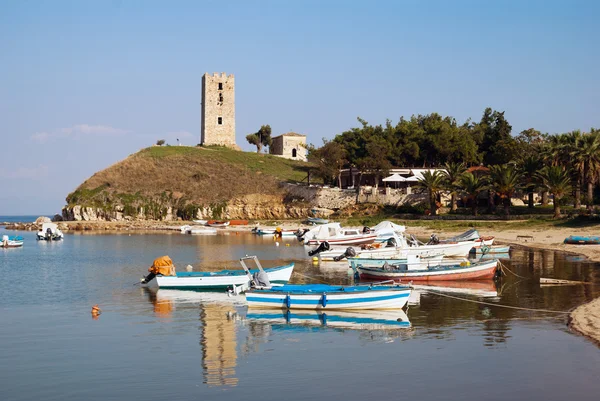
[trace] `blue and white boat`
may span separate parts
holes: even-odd
[[[273,283],[288,283],[294,268],[294,262],[285,265],[269,268],[262,268],[256,256],[241,258],[240,261],[244,269],[196,272],[191,271],[181,272],[175,272],[174,268],[161,270],[151,270],[154,266],[150,268],[150,274],[142,279],[141,284],[153,287],[175,289],[204,290],[231,290],[236,293],[242,292],[248,289],[252,280],[253,275],[261,271],[266,273],[269,281]],[[245,260],[251,259],[255,261],[257,269],[249,270],[245,264]]]
[[[326,310],[357,310],[380,309],[400,309],[404,307],[412,290],[410,286],[402,285],[371,285],[345,286],[321,284],[307,284],[305,285],[291,285],[275,286],[268,288],[254,288],[246,292],[246,299],[249,307],[256,308],[299,309]]]
[[[2,240],[0,243],[0,247],[3,248],[13,248],[22,247],[24,242],[23,241],[23,237],[19,236],[10,236],[4,235],[2,236]]]

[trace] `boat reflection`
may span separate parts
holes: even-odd
[[[458,295],[465,295],[483,298],[491,298],[498,297],[498,292],[496,282],[492,280],[474,280],[466,281],[429,281],[424,284],[413,284],[412,286],[416,292],[423,294],[430,292],[444,293]]]
[[[324,312],[318,311],[294,311],[249,309],[246,315],[247,320],[255,322],[263,322],[269,324],[274,325],[273,329],[297,326],[317,326],[338,329],[367,330],[378,330],[401,329],[411,328],[411,324],[405,312],[401,310],[387,311],[330,311]]]
[[[237,386],[239,380],[236,376],[236,369],[238,357],[237,352],[236,323],[238,316],[235,306],[244,304],[244,296],[230,296],[225,292],[203,292],[144,288],[154,306],[155,315],[162,318],[170,316],[176,305],[186,306],[199,304],[199,319],[201,323],[201,333],[200,344],[202,355],[203,382],[209,386]]]

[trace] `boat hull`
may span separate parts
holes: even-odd
[[[366,290],[353,290],[349,287],[343,291],[334,291],[328,290],[304,292],[286,291],[286,287],[303,287],[301,286],[283,286],[275,290],[251,290],[246,293],[246,299],[249,307],[254,308],[316,310],[359,310],[382,309],[400,309],[404,307],[412,291],[410,287],[375,287],[361,286]],[[322,286],[323,288],[337,286]]]
[[[323,242],[329,242],[330,246],[343,245],[365,245],[374,243],[377,237],[376,233],[371,235],[349,236],[345,238],[342,237],[338,238],[333,237],[331,238],[317,238],[309,240],[306,244],[310,246],[320,245]]]
[[[225,273],[221,272],[180,272],[175,276],[167,276],[157,275],[154,279],[147,284],[150,286],[156,286],[160,288],[177,289],[210,290],[227,289],[236,286],[244,286],[248,284],[249,280],[248,276],[241,270],[234,271]],[[288,265],[264,269],[268,276],[271,283],[288,283],[294,268],[294,262]],[[256,270],[251,270],[252,274]]]
[[[591,245],[600,245],[600,237],[596,236],[570,236],[564,240],[564,243],[569,244]]]
[[[359,274],[361,279],[373,280],[416,281],[436,281],[459,280],[475,280],[492,279],[496,272],[498,260],[493,260],[462,266],[442,267],[425,270],[405,271],[393,271],[387,270],[377,267],[367,267],[359,265],[355,267]]]

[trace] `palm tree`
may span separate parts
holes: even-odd
[[[487,190],[488,186],[487,179],[474,175],[470,172],[467,172],[458,177],[457,184],[468,197],[472,202],[472,212],[474,216],[477,216],[477,201],[479,194]]]
[[[435,216],[437,209],[436,200],[437,194],[444,189],[444,176],[438,171],[430,172],[432,171],[426,171],[422,174],[422,178],[418,178],[417,186],[427,189],[431,214]]]
[[[545,188],[553,195],[554,213],[554,218],[560,218],[561,216],[559,201],[563,196],[571,191],[571,175],[569,171],[560,166],[545,166],[538,174],[538,176],[541,180]]]
[[[580,143],[580,147],[574,152],[574,158],[580,162],[576,165],[579,167],[582,177],[583,183],[587,183],[587,191],[586,202],[589,210],[593,205],[593,184],[597,181],[600,170],[600,131],[592,128],[591,132],[584,135]]]
[[[445,182],[445,188],[450,191],[451,195],[451,211],[457,211],[456,198],[458,189],[456,184],[458,179],[461,174],[465,172],[466,168],[464,163],[459,163],[451,162],[445,164],[443,173]]]
[[[502,165],[496,165],[490,166],[490,178],[493,189],[499,195],[503,202],[505,216],[509,216],[511,202],[511,198],[516,190],[518,189],[521,177],[521,174],[515,166],[511,164],[504,164]]]
[[[519,170],[522,176],[521,183],[523,187],[528,193],[528,208],[534,208],[534,192],[539,188],[539,181],[536,176],[542,167],[542,160],[538,154],[532,154],[524,157],[518,162]]]

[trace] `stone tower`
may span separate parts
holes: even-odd
[[[235,83],[233,74],[227,76],[227,73],[215,73],[212,75],[205,73],[202,79],[202,99],[201,112],[202,116],[201,127],[201,139],[200,143],[203,145],[218,145],[230,147],[238,149],[235,136]]]

